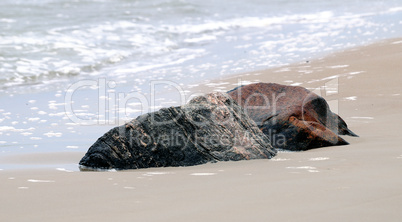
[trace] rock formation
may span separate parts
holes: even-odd
[[[262,133],[254,122],[245,114],[243,109],[233,101],[231,97],[226,94],[218,93],[212,93],[205,96],[196,97],[184,106],[165,108],[155,112],[142,115],[132,121],[111,130],[98,139],[89,149],[79,163],[81,169],[95,168],[108,169],[132,169],[153,167],[188,166],[219,161],[258,159],[272,157],[277,153],[270,144],[268,137]]]
[[[302,87],[281,85],[272,83],[257,83],[235,88],[228,93],[236,102],[244,108],[247,115],[254,120],[261,130],[269,137],[273,147],[287,150],[298,151],[327,146],[349,144],[338,135],[343,135],[358,136],[348,129],[347,125],[343,119],[331,111],[325,99]]]

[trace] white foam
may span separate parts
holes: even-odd
[[[36,183],[53,183],[56,181],[50,180],[41,180],[31,179],[26,180],[29,182]]]
[[[149,172],[146,174],[155,175],[165,175],[170,173],[167,172]]]
[[[357,100],[357,96],[352,96],[350,97],[345,97],[345,101],[346,100],[354,101]]]
[[[65,103],[56,103],[56,101],[49,101],[48,108],[49,106],[49,109],[53,110],[57,110],[58,108],[58,106],[65,106]]]
[[[333,66],[329,66],[328,68],[336,69],[341,68],[345,68],[350,66],[348,65],[337,65]]]
[[[66,114],[66,112],[60,112],[56,113],[51,113],[48,115],[52,117],[55,116],[65,116]]]
[[[42,138],[40,137],[30,137],[31,140],[42,140]]]
[[[322,80],[322,81],[335,79],[340,77],[340,75],[335,75],[327,77],[326,77],[320,80]]]
[[[67,149],[78,149],[80,147],[76,146],[66,146]]]
[[[396,41],[391,44],[402,44],[402,41]]]
[[[301,83],[298,82],[290,84],[292,86],[299,86],[303,84]]]
[[[148,176],[149,177],[159,175],[164,175],[173,174],[170,172],[148,172],[142,175],[144,176]]]
[[[0,126],[0,132],[21,132],[32,131],[36,129],[32,127],[31,127],[27,129],[16,129],[15,127],[9,126]]]
[[[244,80],[242,81],[237,82],[239,83],[233,84],[231,85],[237,85],[235,86],[242,85],[248,85],[254,83],[253,81]]]
[[[204,36],[193,38],[185,39],[184,42],[191,43],[197,43],[211,41],[217,40],[217,37],[212,35],[204,35]]]
[[[209,176],[216,175],[216,173],[193,173],[189,175],[196,176]]]
[[[53,131],[52,131],[42,134],[48,137],[61,137],[62,135],[62,133],[57,133]]]
[[[302,169],[311,170],[315,170],[316,168],[317,167],[307,166],[301,166],[299,167],[285,167],[288,169]]]
[[[393,13],[395,12],[399,12],[402,11],[402,7],[393,7],[395,8],[391,8],[387,11]],[[402,44],[402,41],[401,42]]]
[[[375,118],[373,117],[349,117],[352,119],[361,119],[372,120]]]
[[[347,73],[350,75],[355,75],[363,73],[365,73],[365,71],[355,71],[357,72],[353,72]]]
[[[271,161],[279,161],[277,162],[282,161],[287,161],[291,159],[281,158],[272,158]]]
[[[64,172],[73,172],[75,171],[68,170],[64,168],[56,168],[56,170]]]
[[[9,23],[14,23],[17,21],[14,19],[2,18],[1,17],[0,22]]]
[[[38,117],[35,117],[31,118],[26,119],[31,122],[36,122],[40,120],[40,118]]]
[[[317,157],[315,158],[310,158],[309,161],[322,161],[330,159],[327,157]]]
[[[130,102],[132,103],[127,103],[128,106],[140,106],[144,105],[140,102]]]

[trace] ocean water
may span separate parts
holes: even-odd
[[[203,81],[227,75],[269,68],[322,56],[331,52],[384,39],[402,36],[402,2],[398,0],[379,1],[369,0],[346,0],[322,1],[300,0],[240,0],[236,1],[220,0],[114,0],[2,0],[0,4],[0,155],[24,152],[37,152],[84,151],[100,136],[109,129],[141,114],[165,106],[176,105],[183,101],[182,95],[169,94],[168,87],[178,90],[185,86],[195,86]]]
[[[159,0],[137,1],[119,0],[115,1],[97,0],[2,0],[0,4],[0,82],[2,91],[25,92],[26,85],[37,85],[35,90],[40,91],[56,87],[62,90],[73,80],[99,78],[108,78],[123,84],[139,84],[129,79],[147,80],[161,78],[179,81],[184,79],[207,78],[281,65],[319,55],[327,52],[365,43],[378,39],[401,36],[402,32],[402,2],[398,0],[379,1],[341,0],[330,1],[262,0],[217,1],[207,0]]]

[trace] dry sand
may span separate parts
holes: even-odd
[[[233,88],[240,77],[242,81],[257,81],[299,85],[312,89],[327,86],[325,97],[346,121],[359,138],[345,137],[352,145],[325,148],[295,153],[279,153],[275,159],[208,164],[192,167],[148,169],[119,172],[71,172],[67,170],[50,168],[23,170],[0,170],[1,190],[0,221],[200,221],[386,221],[402,221],[402,140],[400,136],[402,104],[402,39],[394,39],[375,44],[357,48],[334,54],[325,58],[270,70],[255,72],[213,81],[197,89],[206,92],[217,89],[226,90]],[[84,153],[50,154],[2,158],[10,164],[45,164],[60,160],[64,163],[77,163]]]

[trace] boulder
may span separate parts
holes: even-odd
[[[331,111],[328,104],[325,99],[310,91],[302,87],[294,86],[289,86],[272,83],[257,83],[238,87],[227,93],[240,105],[244,108],[247,115],[254,120],[260,129],[269,137],[273,147],[287,150],[298,151],[321,147],[337,145],[345,145],[349,143],[338,135],[358,136],[348,129],[347,125],[341,117]]]
[[[276,153],[267,136],[261,132],[255,123],[245,114],[243,109],[227,94],[219,93],[213,93],[194,98],[188,104],[176,107],[164,108],[156,112],[145,114],[121,126],[112,129],[97,140],[89,149],[79,163],[81,170],[92,169],[133,169],[154,167],[189,166],[211,162],[272,158]]]

